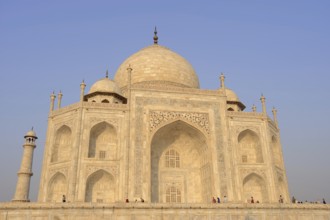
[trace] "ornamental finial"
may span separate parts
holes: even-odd
[[[158,44],[158,42],[157,29],[155,25],[154,34],[154,38],[153,36],[154,44]]]
[[[106,71],[106,78],[108,78],[108,68]]]

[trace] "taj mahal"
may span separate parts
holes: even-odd
[[[209,90],[200,88],[198,76],[190,63],[184,58],[166,47],[159,45],[157,31],[154,31],[153,44],[142,49],[127,58],[118,68],[113,79],[107,74],[88,88],[83,80],[80,84],[80,101],[67,106],[61,106],[63,93],[51,94],[47,133],[45,146],[39,146],[36,133],[33,129],[24,136],[23,153],[15,194],[11,202],[0,203],[0,219],[135,219],[224,219],[228,220],[267,219],[306,219],[321,220],[330,219],[330,207],[326,205],[297,205],[291,203],[282,151],[281,141],[276,108],[272,109],[273,116],[267,115],[267,105],[265,96],[260,97],[261,109],[254,106],[246,107],[235,92],[226,86],[224,73],[219,75],[219,89]],[[37,202],[29,202],[30,179],[33,173],[33,152],[40,147],[45,147]]]

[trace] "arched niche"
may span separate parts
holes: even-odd
[[[286,187],[285,181],[284,181],[282,177],[279,177],[278,180],[278,190],[279,194],[278,197],[279,199],[281,195],[282,197],[284,201],[284,202],[288,202],[289,200],[289,199],[286,192],[287,192]]]
[[[47,201],[50,202],[62,202],[62,199],[63,195],[67,196],[67,186],[68,186],[66,177],[62,173],[58,172],[50,179],[48,186]]]
[[[151,202],[156,202],[197,203],[208,202],[212,195],[212,167],[209,150],[203,133],[188,123],[178,120],[164,126],[157,130],[152,139],[151,144]],[[172,199],[167,196],[172,195]]]
[[[253,131],[249,129],[242,131],[238,136],[239,151],[241,158],[241,163],[263,163],[262,149],[258,135]]]
[[[230,107],[226,110],[229,111],[234,111],[234,109]]]
[[[262,202],[268,202],[268,195],[266,183],[262,177],[254,173],[252,173],[244,178],[243,183],[243,201],[245,201],[246,202],[251,200],[251,197],[253,197],[255,202],[258,201],[261,203]]]
[[[271,146],[274,162],[276,166],[281,167],[281,163],[282,159],[281,161],[280,145],[278,139],[274,136],[272,136]]]
[[[117,155],[117,133],[115,128],[111,125],[105,122],[102,122],[92,127],[90,131],[90,138],[89,143],[88,156],[89,158],[108,159],[116,159]]]
[[[100,102],[103,103],[109,103],[109,100],[108,99],[104,99]]]
[[[65,161],[69,160],[69,159],[71,152],[72,134],[71,130],[68,126],[64,125],[63,124],[56,132],[55,137],[55,141],[53,147],[51,158],[51,162],[58,162]]]
[[[115,184],[114,177],[109,173],[103,170],[99,170],[89,176],[86,182],[85,201],[86,202],[111,203],[115,201]]]

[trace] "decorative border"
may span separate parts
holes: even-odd
[[[207,134],[209,135],[210,133],[209,120],[208,114],[204,113],[200,113],[192,112],[194,113],[188,112],[184,112],[164,111],[151,111],[149,115],[149,132],[152,132],[162,125],[166,124],[168,122],[173,121],[179,119],[190,122],[191,123],[198,126],[200,128]]]

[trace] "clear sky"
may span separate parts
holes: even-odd
[[[281,0],[277,1],[248,0],[213,0],[183,0],[149,1],[145,0],[95,1],[34,1],[0,0],[0,132],[1,136],[0,149],[0,201],[10,201],[13,196],[22,155],[23,136],[33,126],[39,137],[35,151],[30,199],[36,201],[47,125],[47,118],[49,107],[49,96],[54,89],[57,94],[62,89],[64,106],[77,102],[79,98],[79,85],[84,78],[88,89],[97,80],[103,77],[107,68],[112,78],[119,65],[129,56],[140,49],[151,44],[154,26],[158,27],[159,44],[170,48],[184,57],[193,65],[200,79],[202,89],[218,89],[220,71],[226,74],[226,85],[236,92],[249,111],[253,103],[261,110],[259,98],[261,93],[265,94],[269,116],[273,106],[277,107],[281,138],[290,192],[299,200],[315,201],[324,198],[330,203],[330,94],[329,90],[330,72],[330,1]]]

